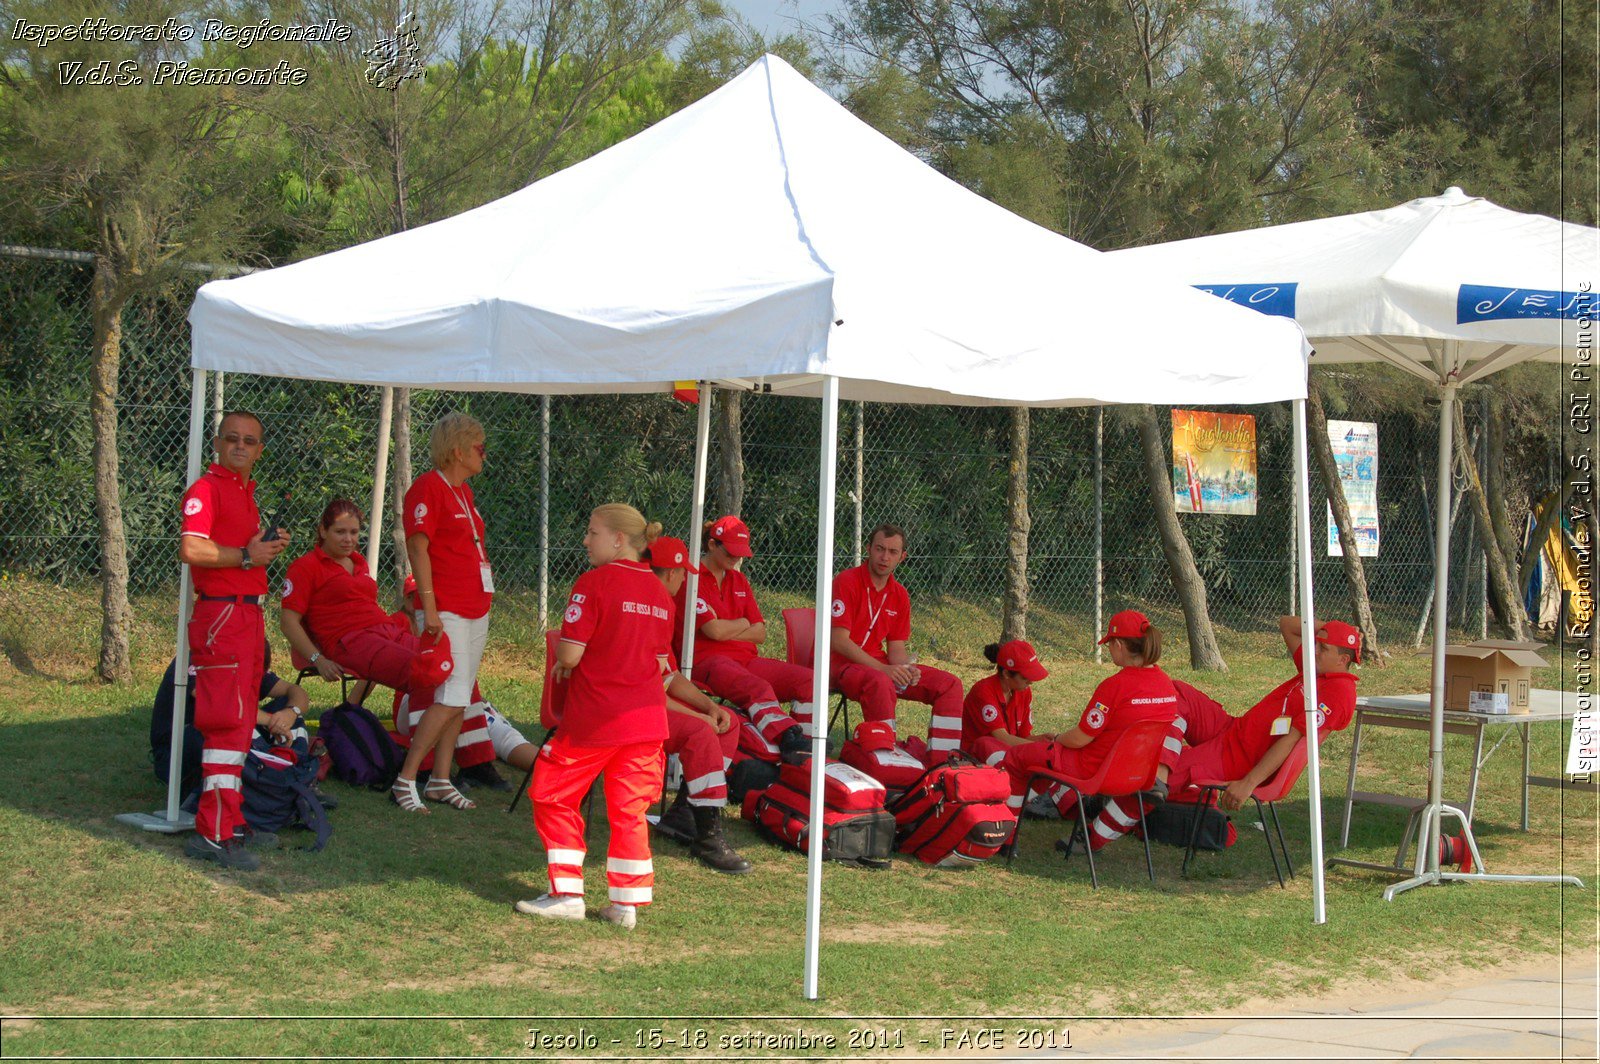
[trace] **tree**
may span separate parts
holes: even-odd
[[[744,471],[742,417],[742,391],[728,390],[718,394],[719,403],[716,408],[718,447],[721,460],[721,474],[719,478],[719,513],[737,515],[742,511],[744,492]],[[707,394],[701,401],[709,401],[711,395]]]
[[[1029,595],[1028,572],[1029,538],[1031,523],[1028,501],[1029,444],[1030,410],[1026,407],[1014,407],[1011,412],[1010,453],[1007,498],[1008,522],[1005,601],[1002,622],[1002,636],[1004,640],[1027,639],[1026,624]]]
[[[276,89],[154,84],[160,62],[231,66],[239,55],[198,50],[179,40],[120,42],[64,40],[35,48],[8,35],[0,61],[0,189],[5,215],[93,252],[91,393],[95,508],[98,529],[102,618],[97,674],[108,683],[130,679],[127,540],[123,523],[117,409],[124,309],[134,297],[157,291],[185,266],[238,259],[250,247],[253,219],[246,209],[249,190],[259,177],[257,148],[264,132],[250,105]],[[16,4],[10,12],[17,21],[53,25],[104,16],[121,25],[121,6],[93,0]],[[169,0],[140,7],[140,22],[193,24],[204,12],[198,4]],[[120,85],[95,84],[97,78],[122,78]]]

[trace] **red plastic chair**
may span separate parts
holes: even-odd
[[[1303,735],[1273,775],[1251,794],[1261,822],[1266,843],[1280,887],[1286,889],[1283,871],[1287,870],[1291,879],[1294,874],[1276,810],[1276,803],[1287,796],[1296,784],[1307,763],[1308,756],[1306,739]],[[1191,830],[1183,864],[1184,874],[1195,854],[1202,809],[1211,805],[1216,794],[1230,786],[1233,781],[1199,780],[1193,784],[1201,789],[1201,798],[1191,818]],[[1282,851],[1283,865],[1281,869],[1271,839],[1275,831],[1278,841],[1278,849]],[[1263,802],[1271,813],[1272,831],[1267,831],[1267,820],[1262,808]]]
[[[545,634],[546,652],[544,670],[544,682],[540,706],[540,721],[546,732],[537,743],[541,749],[560,721],[567,688],[564,683],[557,683],[553,677],[556,655],[556,648],[560,640],[560,630],[547,630]],[[522,795],[528,790],[537,761],[537,754],[534,763],[528,770],[521,785],[514,794],[507,810],[508,815],[514,811]]]
[[[784,609],[782,615],[784,625],[787,663],[810,669],[814,669],[815,653],[814,639],[815,627],[815,609],[811,607]],[[828,728],[832,734],[836,722],[842,716],[846,732],[850,730],[849,701],[841,691],[831,691],[838,699],[831,713]]]
[[[1130,726],[1119,736],[1094,776],[1087,778],[1078,778],[1049,769],[1037,769],[1030,778],[1027,793],[1032,793],[1040,781],[1058,784],[1075,793],[1077,819],[1071,834],[1064,844],[1065,857],[1070,858],[1073,846],[1081,836],[1088,859],[1093,890],[1099,887],[1093,849],[1088,843],[1088,817],[1084,815],[1083,803],[1085,796],[1098,795],[1109,798],[1138,794],[1151,788],[1156,780],[1160,751],[1172,724],[1172,718],[1160,718],[1138,722]],[[1140,809],[1140,834],[1143,841],[1149,878],[1154,883],[1153,861],[1141,802]],[[1016,847],[1014,841],[1008,863],[1015,857]]]

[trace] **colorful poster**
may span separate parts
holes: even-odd
[[[1360,557],[1376,557],[1379,553],[1379,517],[1377,501],[1378,463],[1378,435],[1376,423],[1328,420],[1327,432],[1352,520],[1352,532]],[[1328,556],[1343,556],[1336,523],[1329,505],[1327,524]]]
[[[1255,515],[1257,506],[1257,460],[1254,416],[1202,411],[1173,409],[1173,485],[1176,508],[1181,513],[1207,513],[1241,515]]]

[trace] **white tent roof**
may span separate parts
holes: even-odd
[[[537,392],[654,391],[681,379],[755,381],[816,395],[822,375],[840,377],[842,397],[910,402],[1063,405],[1093,402],[1256,403],[1305,397],[1306,345],[1295,324],[1252,314],[1179,284],[1159,285],[1096,252],[1024,220],[948,180],[860,121],[782,61],[769,55],[711,95],[622,144],[495,202],[441,222],[274,270],[205,285],[190,312],[195,368],[358,383]]]
[[[1600,275],[1600,230],[1506,209],[1452,187],[1444,193],[1382,210],[1115,251],[1109,257],[1162,278],[1200,286],[1239,303],[1297,319],[1315,344],[1317,361],[1389,361],[1431,380],[1459,368],[1462,383],[1521,360],[1557,360],[1561,349],[1576,346],[1580,313],[1586,305],[1592,314]]]

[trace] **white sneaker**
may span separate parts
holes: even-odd
[[[516,911],[525,914],[550,918],[582,921],[586,914],[586,906],[582,896],[562,895],[552,895],[547,893],[535,899],[517,901],[514,906]]]
[[[631,930],[635,928],[637,919],[637,906],[612,902],[599,912],[600,918],[608,922],[619,926],[626,930]]]
[[[1060,819],[1060,811],[1054,799],[1048,794],[1035,794],[1027,802],[1023,810],[1028,817],[1036,819]]]

